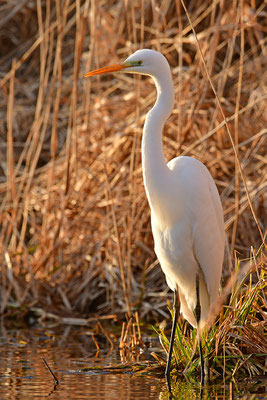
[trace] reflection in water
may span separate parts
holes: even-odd
[[[54,332],[37,329],[4,332],[0,334],[0,400],[14,399],[23,400],[35,398],[43,399],[48,397],[52,399],[93,399],[97,400],[104,399],[108,400],[131,399],[169,399],[166,391],[165,380],[154,375],[134,374],[128,372],[113,374],[108,371],[94,370],[85,370],[85,368],[101,365],[117,364],[121,362],[118,351],[113,351],[109,353],[101,351],[97,357],[94,344],[88,337],[86,330],[68,327],[60,332]],[[194,399],[199,398],[199,387],[194,387],[183,379],[174,390],[174,399]],[[230,399],[229,389],[212,387],[204,391],[203,399]],[[43,356],[45,358],[59,380],[59,384],[55,386],[53,378],[42,361]],[[143,359],[149,359],[149,353],[144,353]],[[257,395],[257,399],[262,398]],[[240,394],[237,398],[241,399]]]
[[[100,365],[107,365],[120,362],[118,352],[114,351],[108,353],[101,350],[97,356],[95,346],[84,330],[69,327],[58,333],[37,329],[32,329],[28,331],[1,332],[0,343],[0,400],[17,399],[22,400],[36,398],[76,399],[146,399],[158,399],[160,393],[164,387],[164,381],[151,376],[136,376],[129,373],[115,374],[109,373],[98,370],[84,371],[85,368]],[[53,378],[43,363],[42,357],[46,360],[59,380],[59,384],[55,386]]]

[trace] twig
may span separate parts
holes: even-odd
[[[57,378],[51,369],[44,357],[42,357],[42,359],[45,365],[53,377],[54,379],[55,385],[58,385],[59,383],[58,379]]]
[[[109,342],[111,346],[112,349],[114,346],[114,345],[111,339],[110,338],[108,333],[103,327],[99,321],[97,321],[97,324],[100,328],[102,332]]]

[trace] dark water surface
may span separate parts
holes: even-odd
[[[117,349],[111,350],[104,341],[99,347],[107,349],[97,352],[89,330],[69,327],[60,330],[48,329],[7,330],[1,329],[0,342],[0,400],[47,399],[104,399],[108,400],[133,399],[168,399],[165,382],[163,378],[154,374],[134,374],[130,372],[118,373],[111,373],[106,370],[83,370],[86,368],[119,364],[123,362]],[[235,387],[235,394],[233,395],[228,386],[222,387],[213,386],[205,389],[203,393],[203,399],[261,399],[265,398],[264,394],[256,395],[252,397],[247,389]],[[177,383],[173,399],[195,399],[200,398],[199,387],[195,387],[184,379]],[[42,359],[44,357],[59,380],[59,384],[55,386],[52,376],[45,366]],[[149,352],[145,352],[141,357],[145,360],[150,358]],[[265,393],[261,387],[260,392]]]

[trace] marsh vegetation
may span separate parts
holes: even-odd
[[[133,314],[138,315],[138,326],[151,323],[156,327],[164,348],[168,347],[170,315],[167,307],[171,298],[153,250],[149,211],[142,180],[140,145],[144,116],[155,100],[155,89],[150,79],[127,75],[111,76],[92,81],[83,79],[83,74],[91,69],[121,61],[138,48],[153,48],[162,52],[171,65],[175,87],[175,108],[165,127],[163,141],[166,161],[179,154],[197,157],[207,166],[216,182],[222,200],[228,246],[223,278],[225,298],[216,323],[204,339],[205,356],[210,362],[213,377],[260,376],[264,373],[266,346],[263,334],[266,315],[265,251],[263,240],[266,215],[264,200],[265,180],[266,96],[266,10],[262,1],[187,1],[186,5],[198,37],[206,65],[227,120],[245,180],[240,175],[237,161],[219,109],[205,71],[191,27],[179,1],[136,1],[42,0],[17,2],[10,0],[0,4],[1,21],[0,52],[0,212],[1,312],[6,322],[13,319],[29,322],[29,318],[88,325],[96,329],[98,319],[125,321],[124,330]],[[176,369],[181,370],[186,366],[195,342],[193,333],[181,318],[177,331],[178,343],[175,350]],[[197,368],[197,353],[191,373]],[[168,326],[164,331],[161,324],[165,319]]]

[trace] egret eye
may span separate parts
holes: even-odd
[[[133,64],[133,66],[140,66],[144,63],[143,62],[142,60],[137,60],[139,61],[134,61]]]

